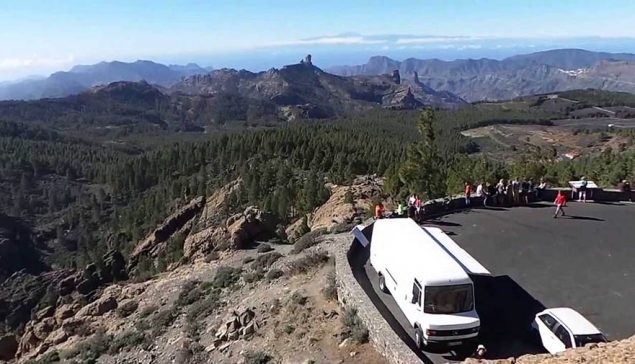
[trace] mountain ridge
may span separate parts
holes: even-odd
[[[365,75],[370,76],[397,69],[404,77],[413,78],[416,71],[421,82],[438,91],[449,91],[468,101],[495,100],[508,99],[519,96],[584,88],[595,88],[613,91],[635,92],[635,54],[594,52],[577,49],[560,49],[510,57],[500,60],[484,58],[478,59],[462,59],[451,61],[409,58],[399,61],[383,56],[371,57],[367,63],[355,66],[343,66],[330,68],[326,71],[345,76]],[[577,73],[567,72],[573,70],[584,70]]]
[[[80,93],[92,87],[120,81],[145,81],[165,87],[173,85],[183,77],[187,77],[196,74],[210,72],[205,68],[201,67],[194,63],[190,63],[186,65],[166,65],[147,60],[139,60],[129,63],[118,61],[107,62],[103,61],[92,65],[75,65],[68,71],[55,72],[45,79],[28,80],[0,85],[0,100],[30,100],[44,98],[58,98]]]

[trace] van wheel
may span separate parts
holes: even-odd
[[[379,287],[381,291],[385,293],[389,293],[389,291],[387,287],[386,286],[385,279],[383,275],[380,275],[379,278]]]
[[[422,350],[423,348],[423,333],[421,329],[420,328],[416,328],[415,331],[415,343],[418,349]]]

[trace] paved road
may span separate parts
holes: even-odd
[[[491,271],[494,277],[474,277],[478,310],[482,320],[481,342],[486,345],[491,358],[503,358],[544,351],[532,339],[525,330],[535,314],[546,307],[569,306],[579,311],[602,329],[612,339],[619,339],[635,333],[635,312],[630,308],[635,300],[635,263],[635,244],[627,242],[634,239],[635,205],[619,204],[586,204],[570,203],[567,212],[571,217],[553,219],[551,206],[539,205],[509,209],[478,209],[452,214],[430,222],[429,225],[442,227],[458,243]],[[408,323],[391,296],[380,291],[377,286],[377,274],[368,262],[368,251],[360,250],[352,264],[357,279],[392,328],[417,353]],[[418,353],[425,363],[442,363],[462,359],[453,353]]]
[[[571,202],[566,210],[569,217],[552,219],[552,206],[538,205],[534,208],[524,207],[511,209],[507,211],[479,210],[445,216],[436,223],[452,234],[452,238],[485,266],[495,275],[508,275],[531,295],[547,307],[567,306],[578,310],[607,334],[610,339],[620,339],[633,335],[635,331],[635,312],[632,308],[635,296],[635,205],[626,203],[607,204]]]

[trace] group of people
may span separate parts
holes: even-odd
[[[542,192],[547,188],[546,180],[542,179],[537,185],[532,179],[524,179],[516,178],[509,181],[501,179],[495,184],[488,182],[484,182],[477,185],[475,192],[473,186],[468,181],[464,182],[465,201],[467,206],[471,206],[471,199],[473,192],[477,196],[482,198],[484,206],[508,206],[524,204],[529,204],[532,199],[537,200],[541,200],[542,196]]]
[[[421,198],[417,195],[412,195],[406,202],[400,201],[396,210],[389,216],[393,218],[400,217],[407,217],[412,219],[416,221],[421,221],[423,216],[423,207]],[[380,203],[375,206],[375,219],[379,219],[386,216],[386,210],[383,204]]]

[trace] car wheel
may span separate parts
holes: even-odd
[[[385,279],[383,275],[380,275],[379,278],[379,287],[381,291],[385,293],[389,293],[389,291],[387,287],[386,286]]]
[[[423,333],[421,329],[419,328],[418,327],[415,331],[415,343],[418,349],[423,349]]]

